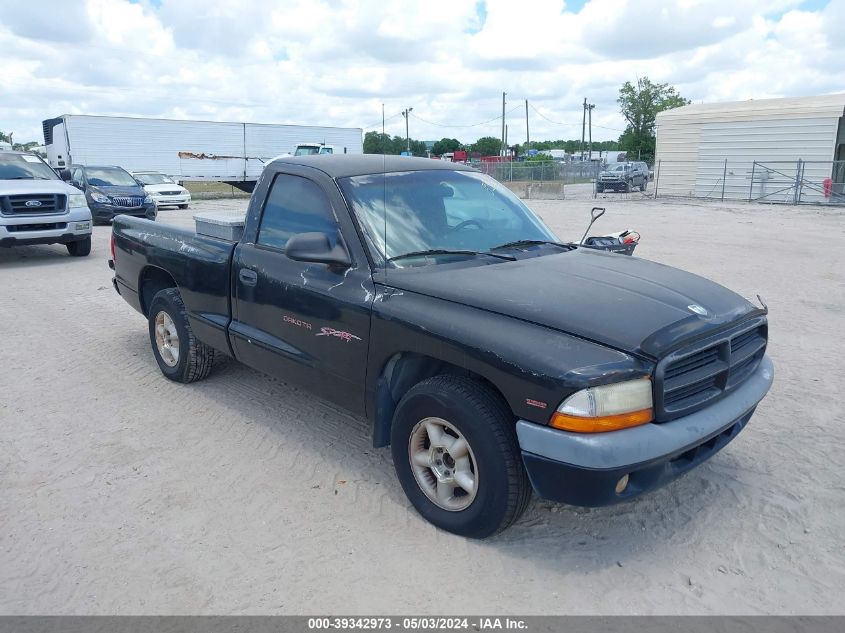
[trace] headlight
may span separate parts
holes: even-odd
[[[144,199],[144,203],[149,203],[153,202],[153,198],[150,194],[146,195]]]
[[[68,208],[73,208],[86,207],[87,203],[84,194],[70,194],[68,197]]]
[[[653,418],[652,384],[650,379],[645,378],[588,388],[577,392],[566,399],[555,412],[550,423],[552,427],[567,431],[589,433],[611,431],[636,426],[650,422]]]
[[[96,192],[91,193],[91,199],[96,202],[103,203],[109,203],[110,201],[109,197],[103,194]]]

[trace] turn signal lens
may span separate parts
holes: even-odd
[[[552,427],[572,432],[593,433],[611,431],[641,425],[652,421],[653,417],[652,388],[650,378],[639,379],[585,389],[575,393],[564,401],[553,415],[550,423]]]

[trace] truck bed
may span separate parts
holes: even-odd
[[[231,320],[230,286],[231,282],[231,261],[236,242],[198,234],[194,231],[139,218],[119,215],[113,222],[115,288],[135,309],[145,315],[152,298],[158,290],[171,284],[162,283],[172,279],[178,288],[188,309],[188,319],[197,337],[218,350],[230,351],[226,330]]]

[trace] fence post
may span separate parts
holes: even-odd
[[[796,165],[796,171],[794,187],[793,198],[793,205],[798,205],[799,190],[800,182],[801,164],[802,160],[799,158]]]
[[[727,168],[728,161],[727,157],[725,160],[723,172],[722,184],[721,201],[724,201],[725,189],[725,184]]]
[[[748,202],[751,202],[753,193],[753,189],[754,179],[756,168],[756,159],[753,163],[751,176],[750,183]]]
[[[657,199],[658,195],[659,178],[662,159],[658,160],[657,169],[655,176],[655,185],[654,198]]]

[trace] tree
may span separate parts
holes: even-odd
[[[375,154],[398,155],[406,151],[408,143],[404,137],[396,136],[390,137],[389,135],[376,132],[367,132],[364,137],[363,149],[365,154]],[[414,139],[410,139],[410,148],[413,156],[427,157],[427,151],[425,143]]]
[[[637,80],[636,86],[627,81],[620,89],[618,100],[621,112],[629,124],[619,139],[619,148],[628,152],[629,158],[653,159],[656,145],[655,132],[655,119],[659,112],[689,104],[690,101],[681,96],[675,88],[665,83],[653,83],[646,77]]]
[[[479,138],[471,147],[473,152],[477,152],[482,156],[494,156],[499,155],[501,148],[501,139],[494,137],[488,137]]]
[[[453,138],[443,138],[440,140],[435,142],[431,151],[433,155],[439,156],[446,153],[454,152],[462,148],[461,142]]]
[[[389,135],[376,132],[367,132],[364,137],[363,150],[365,154],[390,154],[399,153],[393,151],[391,139]]]

